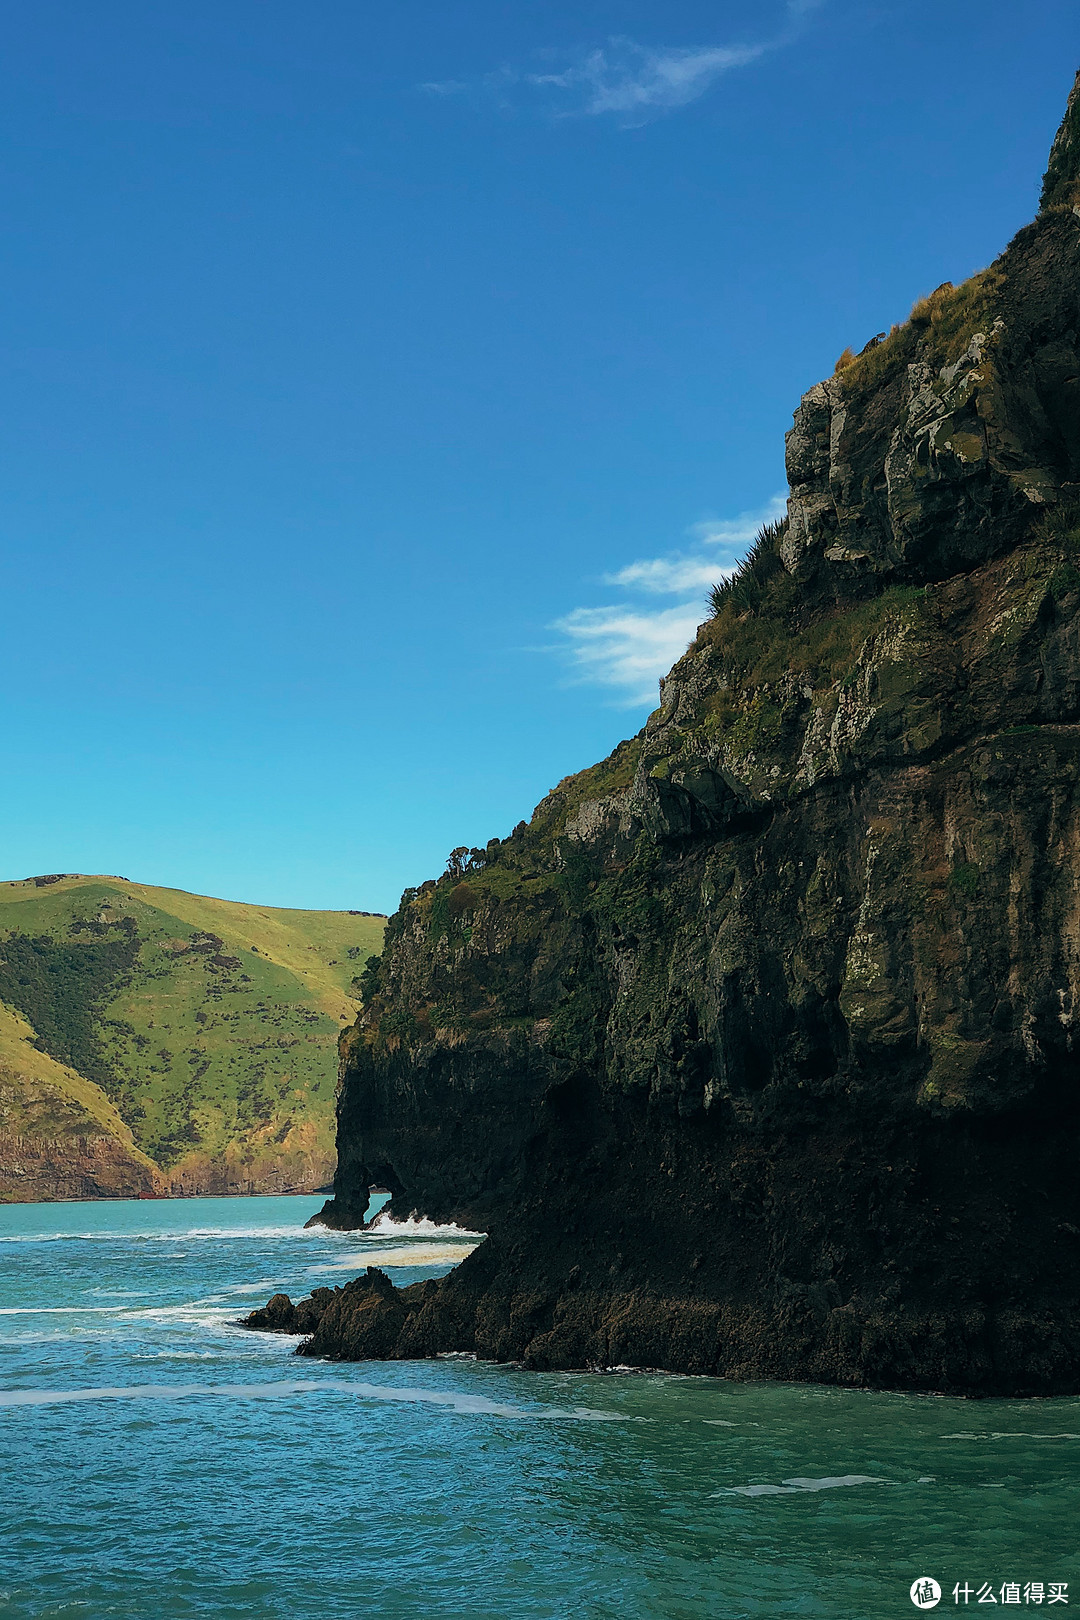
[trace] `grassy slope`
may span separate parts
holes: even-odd
[[[0,1003],[0,1076],[10,1089],[16,1081],[26,1082],[19,1095],[5,1096],[6,1106],[0,1114],[0,1130],[16,1135],[26,1131],[40,1132],[46,1129],[58,1135],[71,1133],[112,1135],[135,1150],[131,1131],[101,1088],[34,1046],[34,1031],[21,1015]]]
[[[312,912],[245,905],[104,877],[69,877],[40,887],[34,880],[0,885],[0,942],[16,933],[78,944],[126,937],[133,925],[139,941],[137,965],[100,1008],[95,1027],[108,1098],[84,1080],[103,1104],[113,1103],[140,1147],[187,1190],[256,1188],[325,1179],[332,1167],[337,1033],[357,1012],[350,982],[381,943],[384,919],[341,912]]]
[[[108,1191],[131,1195],[163,1186],[157,1166],[135,1146],[132,1133],[101,1088],[34,1046],[34,1029],[18,1014],[0,1003],[0,1202]]]

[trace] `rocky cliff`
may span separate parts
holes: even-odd
[[[132,1132],[101,1088],[34,1045],[34,1031],[20,1015],[0,1003],[0,1202],[159,1196],[168,1189],[159,1167],[137,1147]]]
[[[1080,497],[1080,78],[1051,157],[1040,214],[981,276],[939,290],[803,398],[788,438],[789,517],[761,540],[661,689],[661,708],[604,763],[561,783],[507,840],[455,855],[445,876],[405,895],[367,982],[366,1011],[344,1040],[338,1171],[328,1222],[358,1225],[374,1180],[394,1190],[394,1209],[488,1230],[489,1238],[446,1279],[397,1292],[376,1274],[320,1300],[305,1318],[315,1354],[413,1356],[461,1349],[538,1368],[630,1364],[721,1374],[986,1393],[1080,1391]]]

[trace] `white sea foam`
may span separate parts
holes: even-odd
[[[24,1347],[35,1344],[47,1344],[62,1345],[70,1343],[72,1336],[71,1332],[61,1329],[50,1332],[37,1332],[29,1331],[12,1334],[0,1334],[0,1346]],[[90,1332],[83,1330],[78,1337],[84,1340],[93,1336]]]
[[[80,1307],[75,1306],[53,1307],[0,1307],[0,1316],[20,1315],[59,1314],[63,1315],[100,1314],[114,1314],[129,1311],[132,1307],[125,1305],[116,1305],[112,1306]]]
[[[218,1239],[253,1238],[301,1238],[307,1242],[319,1236],[317,1229],[307,1229],[302,1224],[284,1226],[251,1226],[195,1228],[185,1232],[144,1234],[152,1241],[201,1241]]]
[[[185,1306],[149,1308],[143,1311],[132,1312],[124,1318],[124,1322],[133,1326],[195,1326],[217,1328],[228,1323],[237,1307],[221,1306],[209,1311],[203,1306]]]
[[[198,1397],[253,1399],[278,1399],[300,1395],[333,1393],[382,1402],[431,1404],[463,1414],[546,1420],[623,1421],[619,1414],[583,1408],[553,1408],[537,1412],[461,1392],[376,1385],[339,1379],[278,1381],[252,1384],[154,1384],[62,1390],[29,1389],[0,1391],[0,1406],[21,1407],[108,1400],[183,1399]]]
[[[381,1212],[374,1220],[369,1230],[380,1234],[411,1237],[420,1236],[436,1236],[472,1239],[479,1243],[487,1234],[459,1227],[456,1223],[437,1224],[424,1217],[410,1216],[402,1221]]]
[[[0,1243],[7,1244],[18,1244],[61,1241],[74,1238],[107,1238],[114,1241],[116,1235],[104,1233],[63,1233],[11,1234],[0,1235]]]
[[[198,1360],[234,1359],[236,1352],[231,1349],[227,1351],[198,1351],[166,1350],[132,1355],[131,1360]]]
[[[887,1480],[872,1476],[849,1475],[818,1478],[791,1477],[778,1484],[758,1484],[727,1488],[711,1494],[716,1497],[735,1494],[750,1497],[773,1496],[855,1486],[889,1484]]]
[[[299,1238],[308,1243],[314,1239],[325,1240],[327,1229],[308,1229],[300,1224],[296,1225],[195,1228],[181,1231],[69,1231],[11,1234],[0,1234],[0,1244],[46,1243],[68,1241],[107,1242],[111,1243],[146,1242],[176,1243],[226,1239],[260,1239]]]
[[[940,1436],[945,1440],[998,1440],[1008,1438],[1031,1438],[1043,1440],[1080,1440],[1080,1433],[1067,1432],[1055,1433],[1041,1433],[1025,1431],[995,1431],[991,1432],[959,1432]]]
[[[474,1241],[452,1245],[445,1243],[440,1245],[411,1243],[392,1248],[381,1246],[354,1250],[348,1258],[324,1265],[308,1267],[309,1274],[318,1275],[349,1270],[355,1273],[358,1266],[401,1267],[416,1267],[459,1262],[478,1246]]]

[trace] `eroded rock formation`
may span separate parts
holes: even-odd
[[[1080,1030],[1080,143],[1076,90],[1051,159],[1041,212],[987,272],[918,304],[910,319],[805,395],[788,440],[789,519],[764,541],[667,680],[645,730],[601,765],[563,782],[515,832],[402,898],[362,1017],[345,1041],[333,1222],[360,1225],[372,1180],[392,1188],[395,1208],[488,1230],[489,1238],[445,1280],[400,1291],[370,1276],[326,1304],[308,1351],[359,1358],[467,1350],[540,1368],[630,1363],[721,1374],[989,1393],[1080,1391]]]

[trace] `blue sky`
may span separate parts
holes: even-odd
[[[801,392],[936,285],[985,265],[1034,211],[1044,159],[1080,57],[1080,21],[1073,0],[934,0],[528,4],[253,0],[37,0],[0,9],[0,204],[0,446],[4,709],[3,876],[62,870],[102,871],[270,904],[392,909],[403,886],[437,873],[451,847],[506,833],[561,776],[595,761],[645,720],[656,682],[702,616],[706,584],[732,563],[783,490],[783,436]]]

